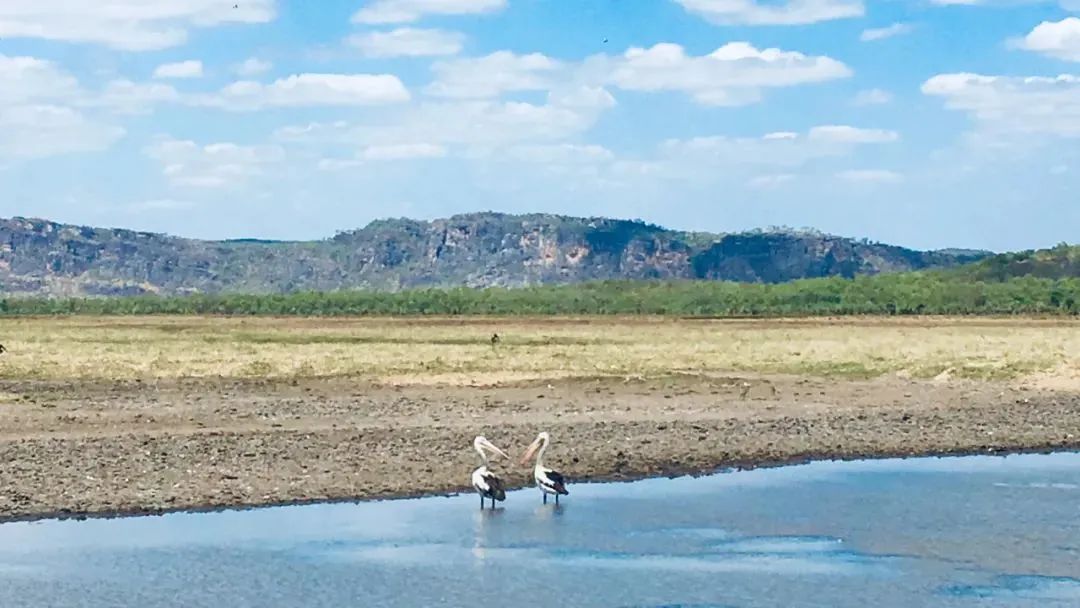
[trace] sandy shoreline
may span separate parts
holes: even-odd
[[[0,521],[95,515],[103,516],[444,494],[467,489],[469,473],[477,465],[470,440],[482,433],[516,458],[541,429],[552,433],[548,460],[573,480],[620,480],[712,472],[724,468],[782,464],[807,460],[1080,449],[1080,395],[990,382],[937,382],[888,377],[867,381],[840,381],[786,376],[716,375],[639,381],[579,380],[497,387],[399,387],[371,385],[340,379],[283,382],[173,381],[116,383],[0,382],[0,391],[31,396],[0,410]],[[510,462],[498,467],[511,487],[529,486],[529,471]]]

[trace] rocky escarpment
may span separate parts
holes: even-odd
[[[326,240],[306,242],[252,241],[205,241],[137,231],[66,225],[39,219],[16,218],[0,220],[0,290],[7,294],[110,295],[243,292],[258,293],[365,288],[391,290],[430,286],[519,286],[610,279],[700,279],[775,282],[822,276],[844,276],[952,266],[986,256],[980,252],[927,252],[805,231],[765,231],[721,235],[673,231],[639,221],[542,215],[478,213],[431,221],[400,219],[381,220]]]

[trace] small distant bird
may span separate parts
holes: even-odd
[[[497,333],[493,333],[490,340],[492,345],[493,346],[494,346],[499,343],[501,339]]]
[[[608,42],[608,38],[605,37],[602,42],[606,44]]]
[[[234,4],[233,9],[238,9],[238,4]]]

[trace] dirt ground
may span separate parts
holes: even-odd
[[[647,380],[621,378],[535,381],[492,387],[400,385],[343,379],[237,380],[168,378],[130,381],[0,380],[0,392],[11,397],[0,406],[0,520],[143,513],[177,510],[416,495],[465,490],[478,458],[470,447],[474,435],[483,434],[516,458],[541,429],[552,433],[547,464],[564,472],[573,482],[708,472],[728,466],[756,466],[812,458],[843,458],[1080,448],[1080,393],[1045,384],[951,379],[917,380],[890,373],[872,380],[843,380],[777,375],[702,373]],[[510,461],[496,466],[511,487],[530,484],[530,471]]]

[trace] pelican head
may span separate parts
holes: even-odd
[[[522,465],[529,461],[538,450],[546,447],[549,441],[549,436],[548,432],[544,431],[539,433],[533,443],[529,447],[518,463]]]
[[[473,445],[475,450],[486,460],[489,454],[493,454],[498,455],[505,459],[511,458],[502,450],[493,444],[483,436],[477,436],[474,440]]]

